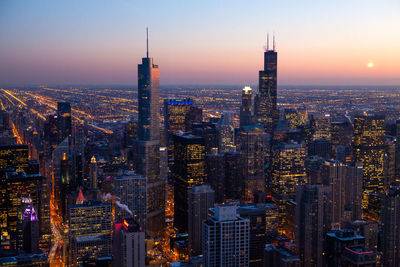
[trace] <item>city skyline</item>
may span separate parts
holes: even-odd
[[[155,57],[162,70],[160,77],[162,85],[184,84],[189,85],[236,85],[257,84],[257,72],[263,65],[261,55],[264,49],[266,35],[275,33],[279,53],[280,51],[278,85],[400,85],[400,54],[396,52],[400,39],[400,33],[396,30],[400,25],[398,14],[400,4],[393,1],[378,4],[373,1],[363,1],[320,3],[307,1],[300,5],[255,1],[251,6],[239,1],[197,2],[139,3],[124,1],[98,4],[91,1],[81,2],[55,3],[47,1],[27,1],[22,5],[12,1],[3,1],[0,5],[0,37],[4,40],[0,46],[0,59],[3,63],[0,69],[0,85],[5,86],[16,86],[50,84],[136,85],[135,63],[145,52],[145,27],[150,28],[150,56]]]

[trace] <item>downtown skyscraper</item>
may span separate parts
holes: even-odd
[[[148,40],[147,38],[147,50],[146,57],[142,59],[142,64],[138,64],[138,109],[139,113],[138,128],[138,138],[135,147],[135,169],[138,174],[146,175],[147,179],[146,202],[147,200],[146,219],[146,232],[152,236],[158,236],[163,228],[165,220],[165,182],[160,177],[160,114],[159,97],[159,69],[158,65],[153,64],[153,59],[148,56]]]
[[[272,51],[269,48],[269,41],[267,38],[267,48],[264,54],[264,70],[259,70],[259,91],[256,96],[255,103],[255,111],[258,124],[259,123],[263,126],[266,132],[271,134],[276,126],[278,122],[279,118],[279,112],[277,108],[277,53],[275,50],[275,37]]]

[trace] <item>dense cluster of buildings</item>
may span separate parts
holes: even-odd
[[[307,107],[279,109],[277,105],[277,51],[273,48],[264,52],[264,69],[259,72],[258,91],[246,86],[242,91],[239,123],[235,124],[233,112],[225,112],[219,117],[206,117],[193,99],[166,99],[160,103],[159,68],[147,54],[138,67],[138,118],[121,123],[119,131],[108,131],[87,123],[85,118],[73,116],[70,102],[58,102],[56,114],[44,117],[7,90],[1,95],[0,128],[0,225],[1,231],[0,262],[9,266],[44,266],[62,264],[70,266],[142,266],[154,264],[176,266],[282,266],[286,267],[309,266],[400,266],[400,153],[400,121],[396,125],[395,136],[387,134],[388,123],[384,116],[362,112],[344,121],[334,121],[330,115],[308,112]]]

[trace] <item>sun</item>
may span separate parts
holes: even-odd
[[[373,68],[374,67],[374,63],[371,61],[367,63],[367,67],[369,68]]]

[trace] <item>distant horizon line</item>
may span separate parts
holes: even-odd
[[[94,89],[98,88],[105,89],[109,88],[114,89],[120,88],[121,89],[137,89],[137,85],[123,84],[78,84],[45,84],[9,85],[0,86],[0,88],[13,89],[23,88],[27,88],[31,87],[36,88],[44,87],[49,88],[55,87],[56,88],[64,88],[69,87]],[[319,87],[326,88],[349,88],[353,87],[358,89],[363,87],[371,89],[374,88],[381,87],[385,89],[391,88],[396,89],[400,89],[400,85],[381,85],[377,84],[371,85],[360,84],[356,85],[345,85],[347,84],[335,85],[311,84],[307,85],[286,84],[282,85],[278,85],[278,88],[283,89],[295,89],[295,87],[302,89],[306,89],[308,86],[311,90]],[[245,84],[241,85],[235,84],[167,84],[163,85],[160,85],[160,89],[172,89],[169,87],[185,87],[189,89],[196,89],[216,87],[220,87],[226,89],[230,87],[234,88],[240,89],[246,86],[249,86],[254,89],[258,89],[258,85]]]

